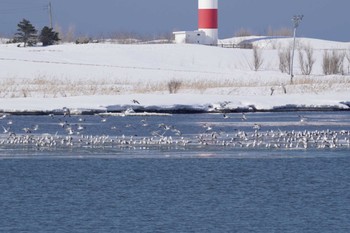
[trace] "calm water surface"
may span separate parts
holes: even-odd
[[[324,149],[292,149],[238,148],[215,146],[171,147],[157,146],[144,149],[140,148],[112,146],[104,147],[87,147],[77,146],[39,149],[31,146],[13,146],[4,143],[0,148],[0,201],[1,205],[0,220],[0,232],[176,232],[350,232],[350,157],[348,148]],[[100,122],[100,117],[90,116],[85,118],[86,133],[94,135],[106,134],[116,136],[134,134],[149,136],[150,127],[157,129],[160,123],[172,124],[182,131],[182,135],[193,138],[197,135],[203,133],[203,124],[210,123],[216,131],[244,130],[253,133],[252,125],[257,123],[261,124],[261,130],[349,130],[350,121],[348,112],[343,113],[301,113],[308,117],[308,123],[300,124],[297,114],[247,114],[248,120],[243,123],[239,114],[231,114],[229,119],[225,119],[220,115],[182,115],[170,117],[149,117],[145,127],[144,117],[109,118],[106,122]],[[39,124],[35,134],[56,133],[63,136],[67,131],[57,126],[58,118],[53,119],[47,117],[11,117],[11,130],[18,135],[24,127]],[[0,124],[7,128],[8,119],[1,119]],[[79,122],[78,117],[71,117],[70,123]],[[126,126],[131,123],[138,124],[133,130]],[[117,126],[121,130],[116,132],[113,126]],[[8,137],[4,133],[2,138]]]

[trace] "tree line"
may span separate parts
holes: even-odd
[[[39,35],[37,30],[28,19],[23,19],[22,21],[18,23],[17,27],[17,31],[15,34],[14,39],[10,42],[15,43],[23,43],[25,47],[29,46],[33,46],[37,44],[37,42],[41,42],[43,46],[47,46],[52,45],[60,41],[59,34],[59,33],[54,31],[53,29],[46,26],[42,28],[42,29]]]

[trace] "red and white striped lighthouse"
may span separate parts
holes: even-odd
[[[218,0],[198,0],[198,30],[200,31],[204,31],[206,35],[206,37],[205,44],[212,45],[217,45],[218,39]]]

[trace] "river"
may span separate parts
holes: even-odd
[[[2,209],[0,216],[0,232],[215,232],[350,232],[350,186],[348,133],[350,129],[350,112],[290,112],[284,113],[209,114],[157,116],[5,116],[0,121],[4,131],[0,137],[0,201]]]

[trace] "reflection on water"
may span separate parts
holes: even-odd
[[[91,157],[95,156],[116,157],[230,157],[299,156],[310,156],[328,154],[344,155],[350,151],[350,112],[294,112],[292,113],[253,113],[168,115],[150,116],[141,115],[131,116],[110,116],[106,115],[82,116],[65,116],[61,115],[39,116],[19,116],[3,115],[0,119],[2,130],[0,137],[0,153],[1,157],[14,156],[20,157],[61,156]]]

